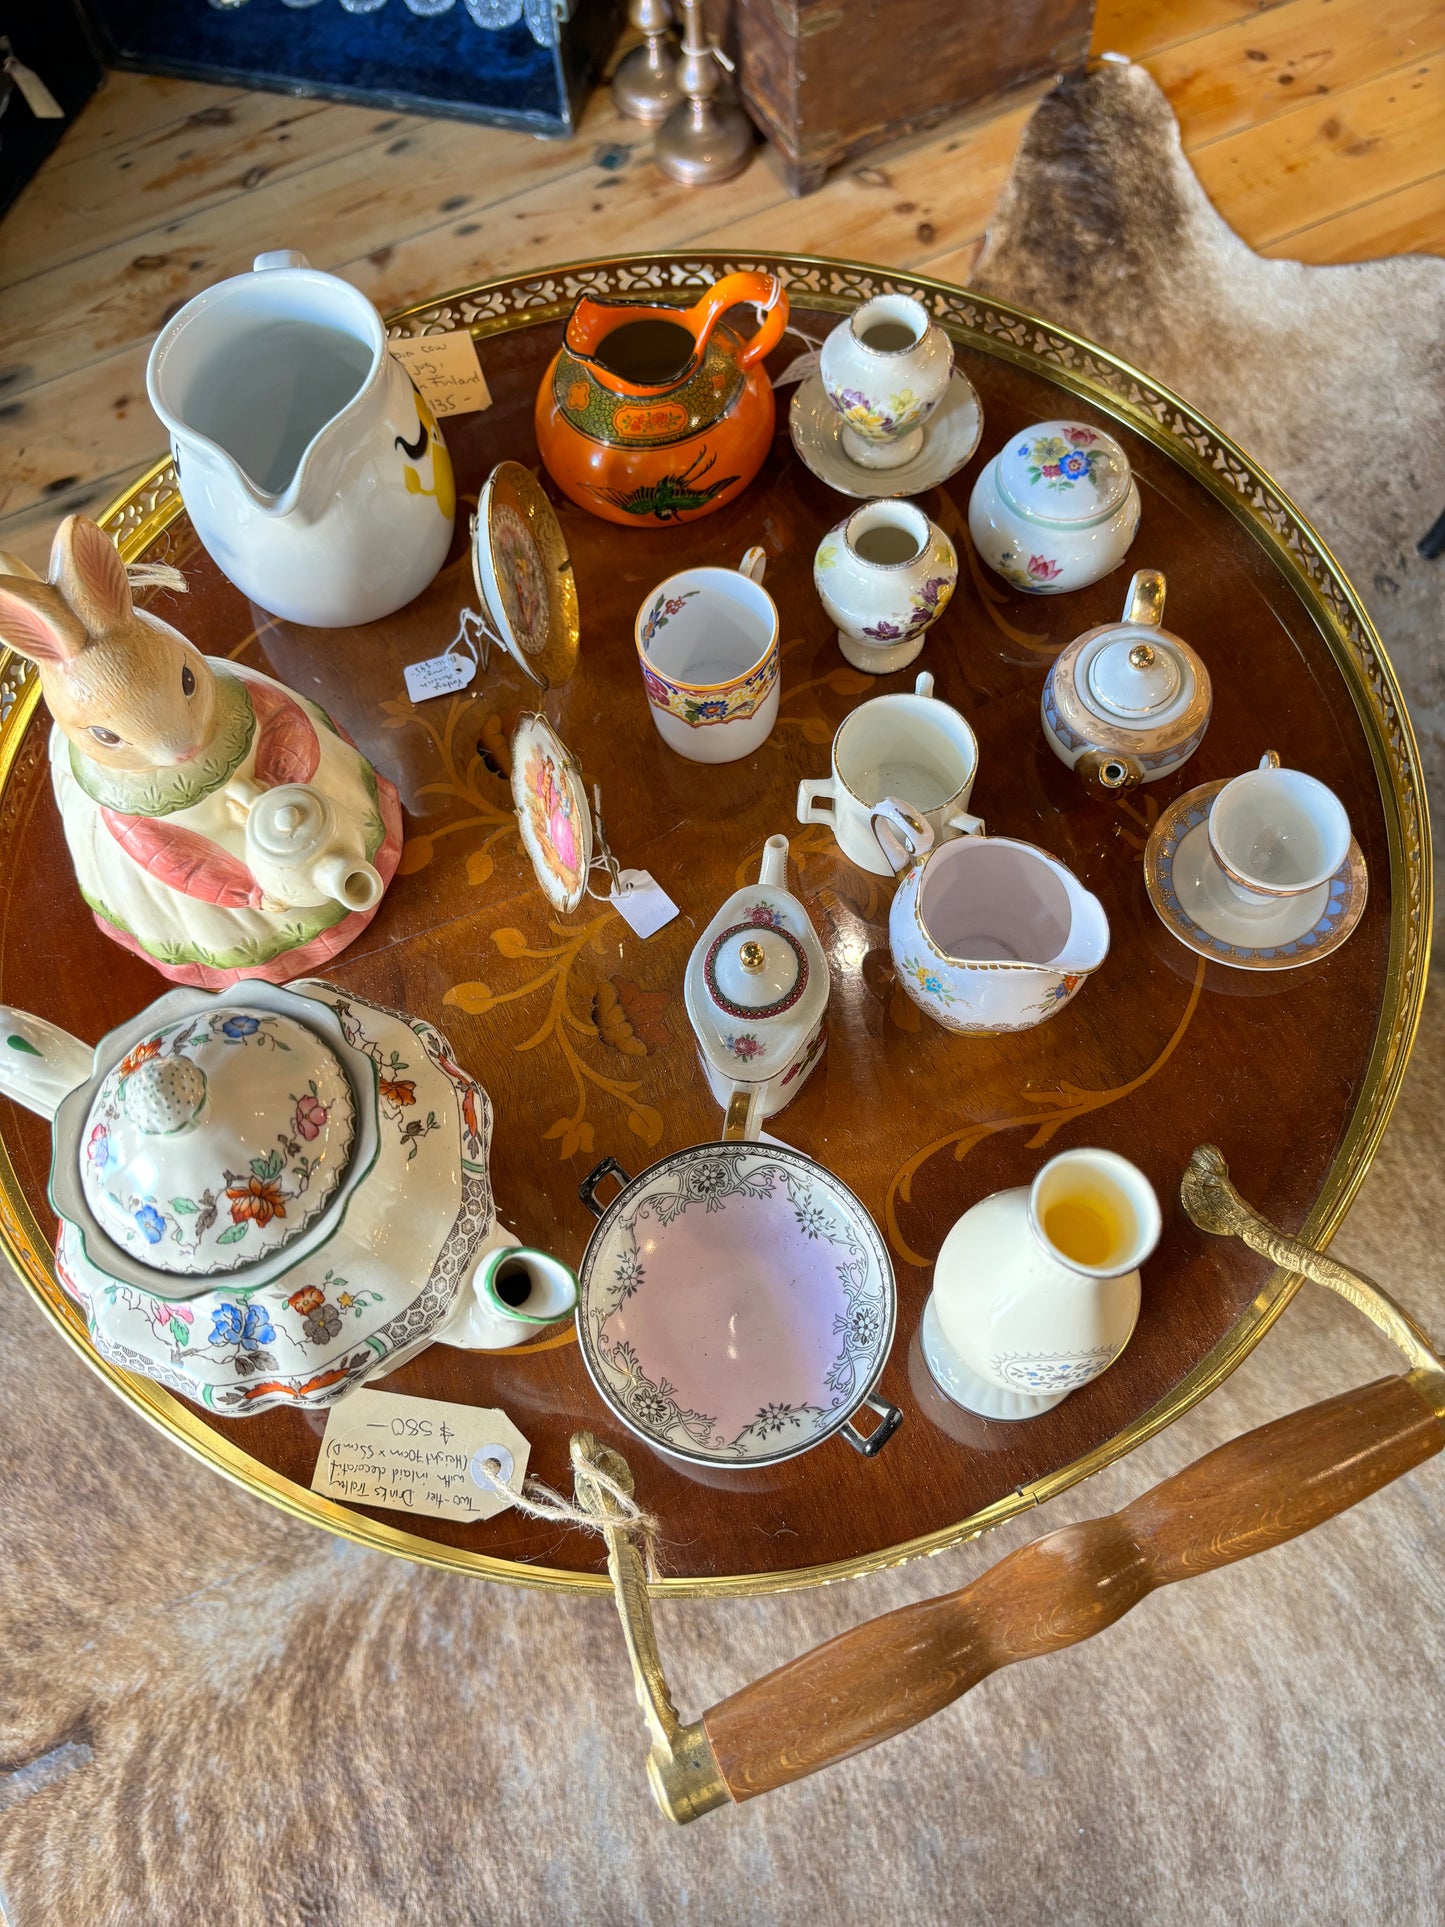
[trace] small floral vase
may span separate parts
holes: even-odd
[[[923,446],[925,424],[947,392],[953,364],[953,346],[919,301],[890,293],[866,302],[828,335],[820,354],[819,370],[827,397],[842,419],[842,443],[845,454],[860,466],[883,469],[897,467],[917,457]]]
[[[865,503],[825,536],[814,557],[814,583],[828,616],[837,624],[840,650],[852,665],[873,674],[886,674],[909,665],[920,653],[926,631],[946,607],[957,583],[957,554],[949,537],[916,506],[896,499]]]

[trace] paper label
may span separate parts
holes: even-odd
[[[513,1493],[521,1493],[530,1445],[502,1411],[361,1388],[347,1395],[330,1409],[311,1488],[331,1499],[439,1518],[487,1520],[508,1507],[509,1502],[478,1474],[488,1462]]]
[[[403,669],[408,696],[415,703],[442,695],[455,693],[469,685],[477,671],[477,657],[449,651],[443,655],[408,665]]]
[[[609,899],[636,934],[646,940],[679,915],[679,910],[648,872],[625,868],[618,873],[618,881],[609,894]]]
[[[487,409],[492,400],[480,363],[476,344],[468,331],[457,331],[391,339],[388,346],[428,401],[437,418]]]

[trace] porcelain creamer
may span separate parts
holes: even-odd
[[[1122,561],[1137,531],[1141,513],[1138,489],[1121,445],[1105,432],[1077,422],[1053,421],[1027,426],[980,472],[969,501],[969,530],[978,555],[1014,587],[1030,593],[1057,594],[1084,587],[1106,575]]]
[[[1057,1014],[1107,956],[1110,930],[1101,904],[1060,862],[1030,844],[977,831],[937,844],[925,818],[893,798],[872,811],[876,836],[891,865],[901,874],[889,915],[889,945],[899,983],[916,1004],[946,1030],[989,1033],[1027,1029]]]
[[[453,533],[455,491],[449,455],[431,409],[387,348],[385,329],[373,305],[348,282],[311,268],[302,254],[285,251],[258,255],[252,272],[218,283],[190,301],[163,327],[149,358],[146,389],[169,436],[181,494],[197,535],[222,572],[259,607],[295,623],[321,627],[360,625],[390,614],[425,589],[444,561]]]

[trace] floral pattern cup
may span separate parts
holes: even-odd
[[[736,570],[716,567],[690,568],[666,579],[649,593],[636,618],[635,641],[654,724],[668,746],[690,760],[705,763],[731,762],[753,754],[769,736],[777,717],[779,698],[779,625],[777,607],[761,585],[766,559],[762,548],[750,548]]]

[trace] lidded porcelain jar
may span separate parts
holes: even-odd
[[[1043,1165],[1030,1186],[996,1192],[968,1210],[952,1227],[939,1253],[920,1333],[923,1353],[935,1382],[953,1401],[986,1418],[1021,1419],[1046,1411],[1111,1366],[1130,1341],[1140,1310],[1140,1266],[1158,1243],[1162,1222],[1157,1197],[1144,1174],[1116,1152],[1081,1147],[1059,1154]]]
[[[911,663],[922,649],[925,632],[943,611],[954,592],[958,576],[958,558],[950,538],[920,509],[907,501],[883,500],[865,503],[826,534],[814,557],[814,582],[826,613],[838,626],[838,646],[851,665],[874,674],[890,673]]]
[[[897,467],[915,458],[923,448],[924,426],[948,390],[953,364],[953,344],[920,302],[900,294],[884,294],[867,301],[829,334],[820,352],[819,369],[824,390],[843,423],[841,438],[845,454],[860,466],[883,469]]]
[[[1166,585],[1162,572],[1142,569],[1133,575],[1120,622],[1094,628],[1077,637],[1052,664],[1040,699],[1044,736],[1059,759],[1077,772],[1093,794],[1108,794],[1160,779],[1177,771],[1198,748],[1212,715],[1212,689],[1208,670],[1190,644],[1161,627]]]
[[[1051,594],[1082,588],[1106,575],[1122,561],[1137,531],[1141,513],[1138,490],[1123,448],[1107,433],[1078,422],[1050,421],[1025,428],[984,468],[975,485],[969,504],[969,529],[979,556],[1016,588],[1030,593]]]
[[[803,904],[786,889],[787,838],[774,834],[765,845],[758,883],[733,893],[710,922],[691,953],[684,981],[685,1004],[711,1090],[726,1112],[725,1139],[755,1138],[760,1122],[783,1108],[798,1091],[823,1050],[830,978],[825,954]]]

